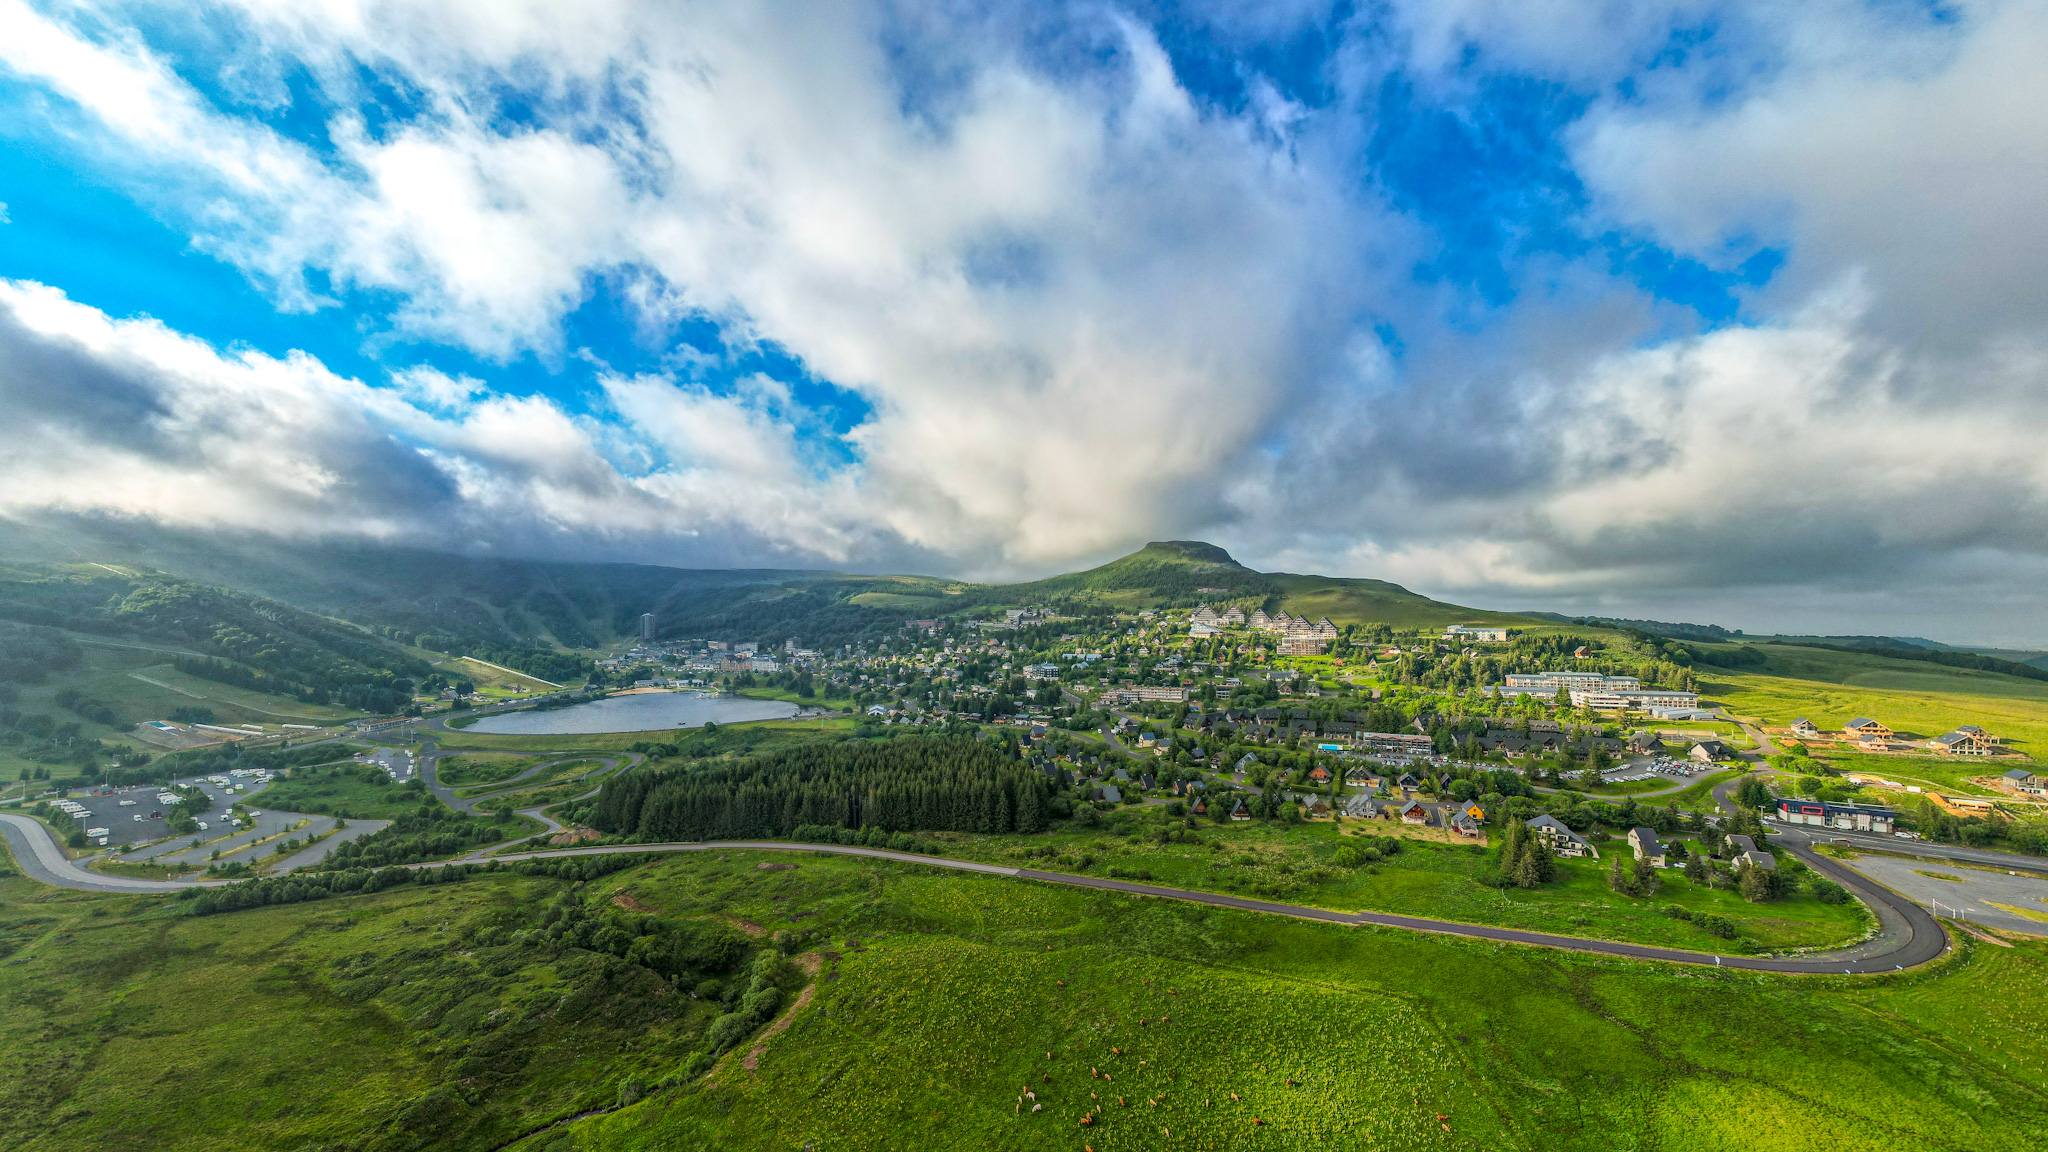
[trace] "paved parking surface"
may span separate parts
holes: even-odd
[[[1921,904],[1935,908],[1940,914],[2003,930],[2048,936],[2048,879],[1961,866],[1942,861],[1912,859],[1864,853],[1847,865]],[[2028,911],[2040,919],[2032,919],[2015,910]]]
[[[375,764],[386,771],[393,781],[399,783],[409,782],[418,770],[417,762],[412,752],[406,750],[380,747],[372,750],[361,757],[364,762]]]
[[[328,832],[336,823],[335,817],[279,813],[263,810],[254,827],[217,842],[204,842],[197,848],[189,847],[192,838],[183,838],[169,847],[187,846],[182,849],[151,857],[166,863],[185,863],[203,866],[212,861],[216,850],[222,863],[249,859],[248,849],[259,842],[282,833],[289,833],[301,840]],[[272,847],[265,843],[255,854],[260,855]],[[295,827],[305,821],[305,828]]]
[[[170,806],[157,799],[167,789],[153,784],[117,789],[103,795],[74,795],[69,799],[86,809],[85,814],[73,817],[81,829],[106,828],[109,845],[146,843],[171,835],[165,814]],[[263,783],[234,780],[235,792],[202,778],[185,778],[174,783],[199,788],[213,804],[196,818],[209,827],[194,834],[206,841],[222,835],[229,827],[227,810],[232,803],[249,803]],[[126,855],[125,859],[146,860],[178,850],[190,844],[191,836],[182,836],[167,842],[140,849]]]

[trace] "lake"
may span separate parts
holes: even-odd
[[[681,692],[659,692],[626,695],[550,710],[514,712],[483,717],[465,731],[488,734],[576,734],[638,732],[701,726],[707,722],[726,723],[791,717],[799,708],[791,702],[728,696],[704,696]]]

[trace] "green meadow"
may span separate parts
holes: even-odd
[[[325,814],[350,819],[392,819],[412,811],[432,795],[414,781],[401,785],[393,782],[384,772],[371,766],[347,763],[293,769],[286,778],[275,779],[253,799],[258,806],[281,811]]]
[[[435,773],[440,783],[453,787],[501,783],[538,764],[546,761],[549,757],[522,755],[511,753],[477,753],[456,757],[443,757],[436,762]]]
[[[1045,871],[1141,880],[1168,886],[1277,900],[1340,911],[1376,911],[1711,952],[1809,950],[1861,939],[1871,927],[1860,903],[1824,905],[1803,888],[1783,900],[1747,903],[1723,881],[1718,888],[1690,882],[1676,869],[1659,870],[1660,891],[1643,899],[1613,892],[1607,881],[1607,858],[1619,854],[1627,868],[1634,858],[1624,839],[1608,841],[1601,860],[1558,859],[1559,879],[1535,889],[1497,888],[1487,882],[1498,872],[1498,853],[1477,845],[1418,836],[1401,839],[1402,851],[1359,869],[1334,864],[1331,857],[1355,835],[1401,837],[1407,829],[1385,821],[1310,822],[1295,825],[1242,823],[1184,832],[1189,839],[1159,841],[1153,825],[1132,823],[1130,836],[1066,825],[1029,838],[938,834],[949,855]],[[1690,919],[1665,914],[1672,907],[1726,918],[1735,924],[1742,945],[1712,935]]]
[[[1824,729],[1838,729],[1850,719],[1868,715],[1921,742],[1968,723],[1982,726],[2022,753],[2035,757],[2048,750],[2048,683],[1988,672],[1917,663],[1855,653],[1777,645],[1759,645],[1769,662],[1761,671],[1738,671],[1714,667],[1702,669],[1701,693],[1726,705],[1731,714],[1758,718],[1772,726],[1783,726],[1803,715]]]
[[[539,761],[547,766],[518,781],[518,787],[529,789],[541,787],[558,781],[588,773],[599,767],[602,761],[584,758],[559,760],[550,763],[543,759]],[[509,777],[504,777],[494,782],[475,785],[457,790],[456,795],[465,798],[476,797],[504,787]]]
[[[48,890],[15,875],[0,881],[0,1145],[31,1150],[570,1149],[1272,1149],[2019,1150],[2048,1143],[2048,942],[1996,947],[1967,941],[1926,971],[1888,977],[1792,978],[1662,965],[1315,922],[789,851],[671,856],[584,883],[509,874],[191,919],[177,899]],[[744,1039],[704,1075],[707,1027],[717,1007],[637,963],[530,932],[568,906],[717,932],[785,933],[801,964],[775,1026]]]
[[[766,751],[826,735],[851,734],[857,726],[849,717],[837,719],[756,721],[720,726],[709,734],[700,729],[676,729],[623,733],[540,735],[498,735],[475,733],[465,729],[427,733],[444,750],[542,752],[625,751],[637,743],[662,742],[711,751]]]

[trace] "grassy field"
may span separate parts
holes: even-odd
[[[598,766],[598,761],[590,759],[569,759],[555,762],[531,776],[519,781],[519,785],[524,788],[536,788],[570,777],[589,772]],[[502,788],[506,778],[502,777],[497,781],[459,789],[455,794],[463,798],[469,798],[486,793],[495,788]]]
[[[380,771],[373,782],[369,770],[355,764],[333,768],[295,768],[289,778],[274,780],[254,799],[261,807],[290,812],[317,813],[352,819],[392,819],[415,809],[424,800],[431,800],[431,793],[395,784]]]
[[[457,786],[500,783],[537,764],[545,761],[548,757],[511,753],[478,753],[457,757],[443,757],[437,761],[435,769],[438,780],[444,785]]]
[[[1745,770],[1731,769],[1712,773],[1677,793],[1654,798],[1660,806],[1675,804],[1682,810],[1689,811],[1697,809],[1710,811],[1718,808],[1710,795],[1713,788],[1726,781],[1740,776]]]
[[[1858,939],[1868,928],[1860,904],[1825,906],[1804,891],[1786,900],[1751,905],[1732,891],[1693,885],[1676,869],[1660,871],[1662,890],[1649,900],[1622,896],[1608,887],[1605,856],[1619,853],[1626,863],[1634,858],[1623,840],[1610,841],[1600,861],[1559,860],[1561,880],[1532,890],[1500,890],[1482,882],[1496,871],[1496,854],[1467,842],[1443,842],[1381,820],[1290,825],[1246,823],[1200,828],[1194,842],[1157,842],[1151,834],[1125,835],[1064,825],[1059,831],[1028,837],[945,836],[949,854],[1049,871],[1141,879],[1177,887],[1267,898],[1342,911],[1371,910],[1707,951],[1733,947],[1691,922],[1660,914],[1667,905],[1725,917],[1765,950],[1822,947]],[[1328,861],[1351,833],[1404,836],[1404,850],[1364,869],[1336,867]],[[1133,831],[1146,833],[1150,825],[1132,822]]]
[[[0,881],[0,1020],[0,1145],[35,1150],[490,1149],[587,1109],[604,1112],[517,1143],[519,1152],[613,1149],[1264,1149],[2019,1150],[2048,1140],[2048,1054],[2034,1040],[2048,1021],[2048,943],[1966,948],[1938,970],[1890,978],[1782,978],[1637,963],[1390,931],[1357,929],[792,851],[666,858],[585,885],[508,875],[187,920],[164,898],[53,891],[12,876]],[[706,1079],[674,1075],[713,1011],[635,964],[573,947],[540,947],[518,931],[564,900],[597,910],[618,904],[670,921],[803,932],[821,967],[807,1004],[779,1035],[755,1037]]]
[[[1996,774],[2011,766],[2011,762],[1959,757],[1909,757],[1893,755],[1823,751],[1815,753],[1815,758],[1845,773],[1866,773],[1904,784],[1917,784],[1932,790],[1949,791],[1969,795],[2011,797],[2006,794],[1969,782],[1970,777]],[[1890,794],[1894,800],[1906,800],[1905,796]]]
[[[181,673],[170,663],[171,655],[151,649],[82,642],[84,660],[78,670],[39,686],[24,687],[18,707],[25,712],[44,712],[68,721],[82,719],[54,704],[53,696],[67,687],[108,706],[122,722],[115,727],[82,720],[84,734],[97,738],[124,737],[135,723],[163,718],[176,708],[188,706],[209,708],[221,723],[327,723],[357,714],[344,708],[303,703],[295,699],[245,690]]]
[[[675,743],[687,747],[751,748],[761,752],[790,743],[814,738],[820,733],[851,734],[858,726],[849,718],[819,720],[788,720],[760,721],[718,726],[717,732],[706,734],[699,729],[673,729],[642,732],[546,735],[491,735],[459,730],[432,734],[442,749],[457,750],[545,752],[612,751],[629,749],[634,743],[653,742]]]
[[[478,812],[493,812],[544,807],[573,799],[597,788],[602,780],[582,780],[566,782],[542,788],[527,789],[480,798],[472,805]]]
[[[735,694],[750,698],[785,701],[797,704],[801,707],[814,707],[838,711],[849,710],[854,706],[851,697],[829,697],[821,694],[803,698],[793,690],[768,686],[757,687],[738,689]]]
[[[934,616],[941,615],[958,607],[957,603],[944,597],[884,592],[863,592],[848,598],[847,603],[869,608],[920,611],[928,611]]]
[[[1784,646],[1759,646],[1771,662],[1759,672],[1702,668],[1701,693],[1726,705],[1732,714],[1760,718],[1772,726],[1783,726],[1804,715],[1826,730],[1859,716],[1875,717],[1897,731],[1925,741],[1963,724],[1979,724],[2024,754],[2037,755],[2048,750],[2048,683],[1995,674],[1849,653]]]

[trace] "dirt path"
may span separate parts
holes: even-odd
[[[789,1008],[763,1029],[754,1045],[741,1064],[750,1073],[756,1070],[770,1040],[793,1024],[794,1017],[812,1002],[822,965],[822,955],[812,952],[797,957],[796,961],[809,977],[809,981]]]
[[[719,917],[751,937],[756,939],[765,938],[768,934],[768,930],[762,926],[755,923],[733,915],[720,913]]]

